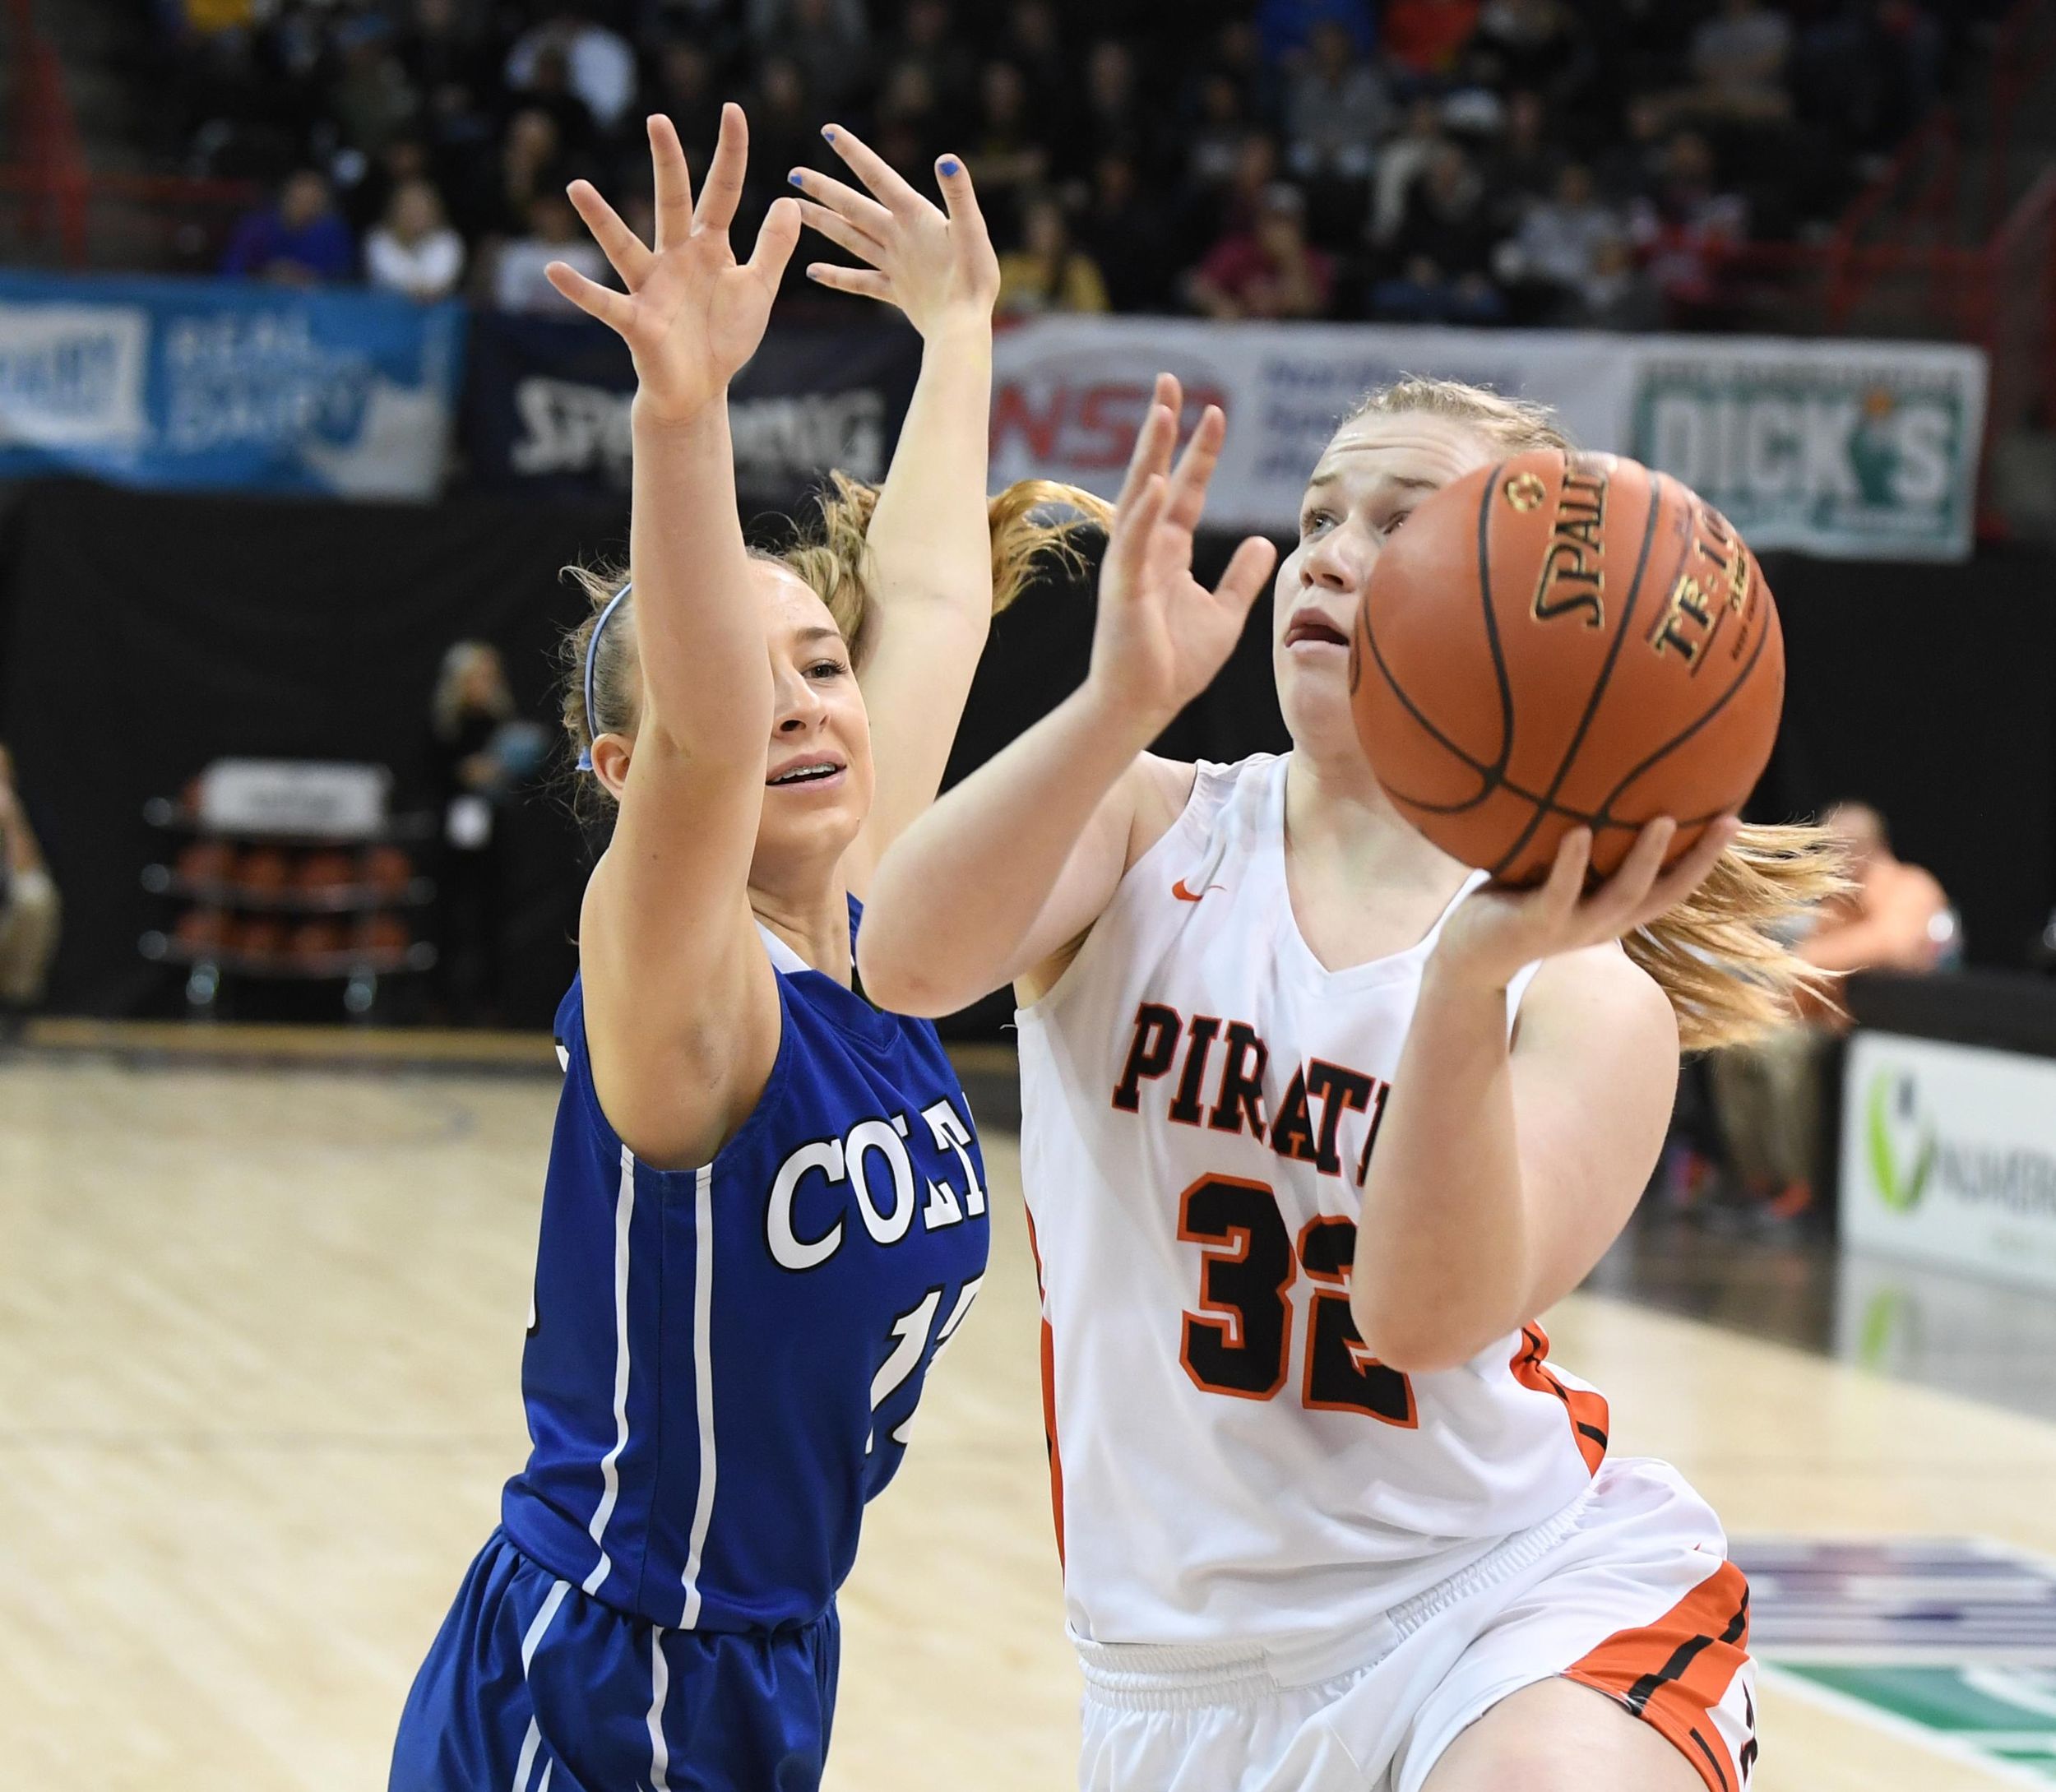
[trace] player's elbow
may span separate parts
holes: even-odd
[[[1368,1352],[1379,1363],[1406,1376],[1436,1374],[1463,1366],[1513,1327],[1454,1301],[1419,1298],[1402,1290],[1353,1290],[1350,1310]]]
[[[857,969],[865,997],[876,1007],[888,1012],[919,1018],[934,1018],[953,1012],[965,1003],[956,998],[932,960],[888,938],[874,938],[873,928],[868,924],[859,938]]]

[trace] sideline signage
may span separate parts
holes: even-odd
[[[1222,404],[1230,426],[1208,503],[1208,524],[1225,530],[1290,533],[1306,477],[1336,424],[1366,390],[1409,373],[1452,377],[1550,405],[1581,447],[1631,455],[1679,478],[1722,509],[1757,549],[1794,549],[1837,558],[1957,559],[1970,554],[1987,377],[1982,350],[1953,345],[1545,331],[1488,331],[1331,324],[1217,324],[1201,320],[1049,317],[1002,331],[996,340],[992,467],[994,484],[1040,475],[1114,495],[1158,370],[1178,374],[1187,391],[1188,427],[1206,402]]]
[[[1859,1030],[1850,1042],[1844,1073],[1841,1178],[1842,1235],[1850,1244],[1924,1263],[1945,1265],[2030,1286],[2056,1290],[2056,1059]]]
[[[73,472],[132,486],[327,493],[358,498],[432,498],[442,484],[461,371],[465,308],[348,288],[288,289],[255,281],[173,278],[69,278],[0,272],[0,478]]]

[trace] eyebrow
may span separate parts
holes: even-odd
[[[833,639],[839,642],[843,639],[840,629],[823,625],[815,625],[798,631],[793,638],[796,645],[808,645],[821,640]]]

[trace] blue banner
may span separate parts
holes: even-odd
[[[423,306],[396,296],[349,289],[290,289],[255,282],[168,278],[65,278],[0,273],[0,478],[68,471],[135,486],[329,493],[343,497],[421,499],[435,496],[442,479],[460,377],[465,313],[456,303]]]

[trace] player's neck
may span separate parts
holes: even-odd
[[[1342,750],[1295,746],[1287,774],[1285,822],[1288,856],[1297,863],[1345,874],[1353,882],[1386,884],[1445,882],[1450,860],[1401,818],[1373,776],[1353,740]]]
[[[854,980],[847,892],[838,868],[825,881],[766,885],[752,880],[748,895],[755,919],[789,947],[809,966],[849,986]]]

